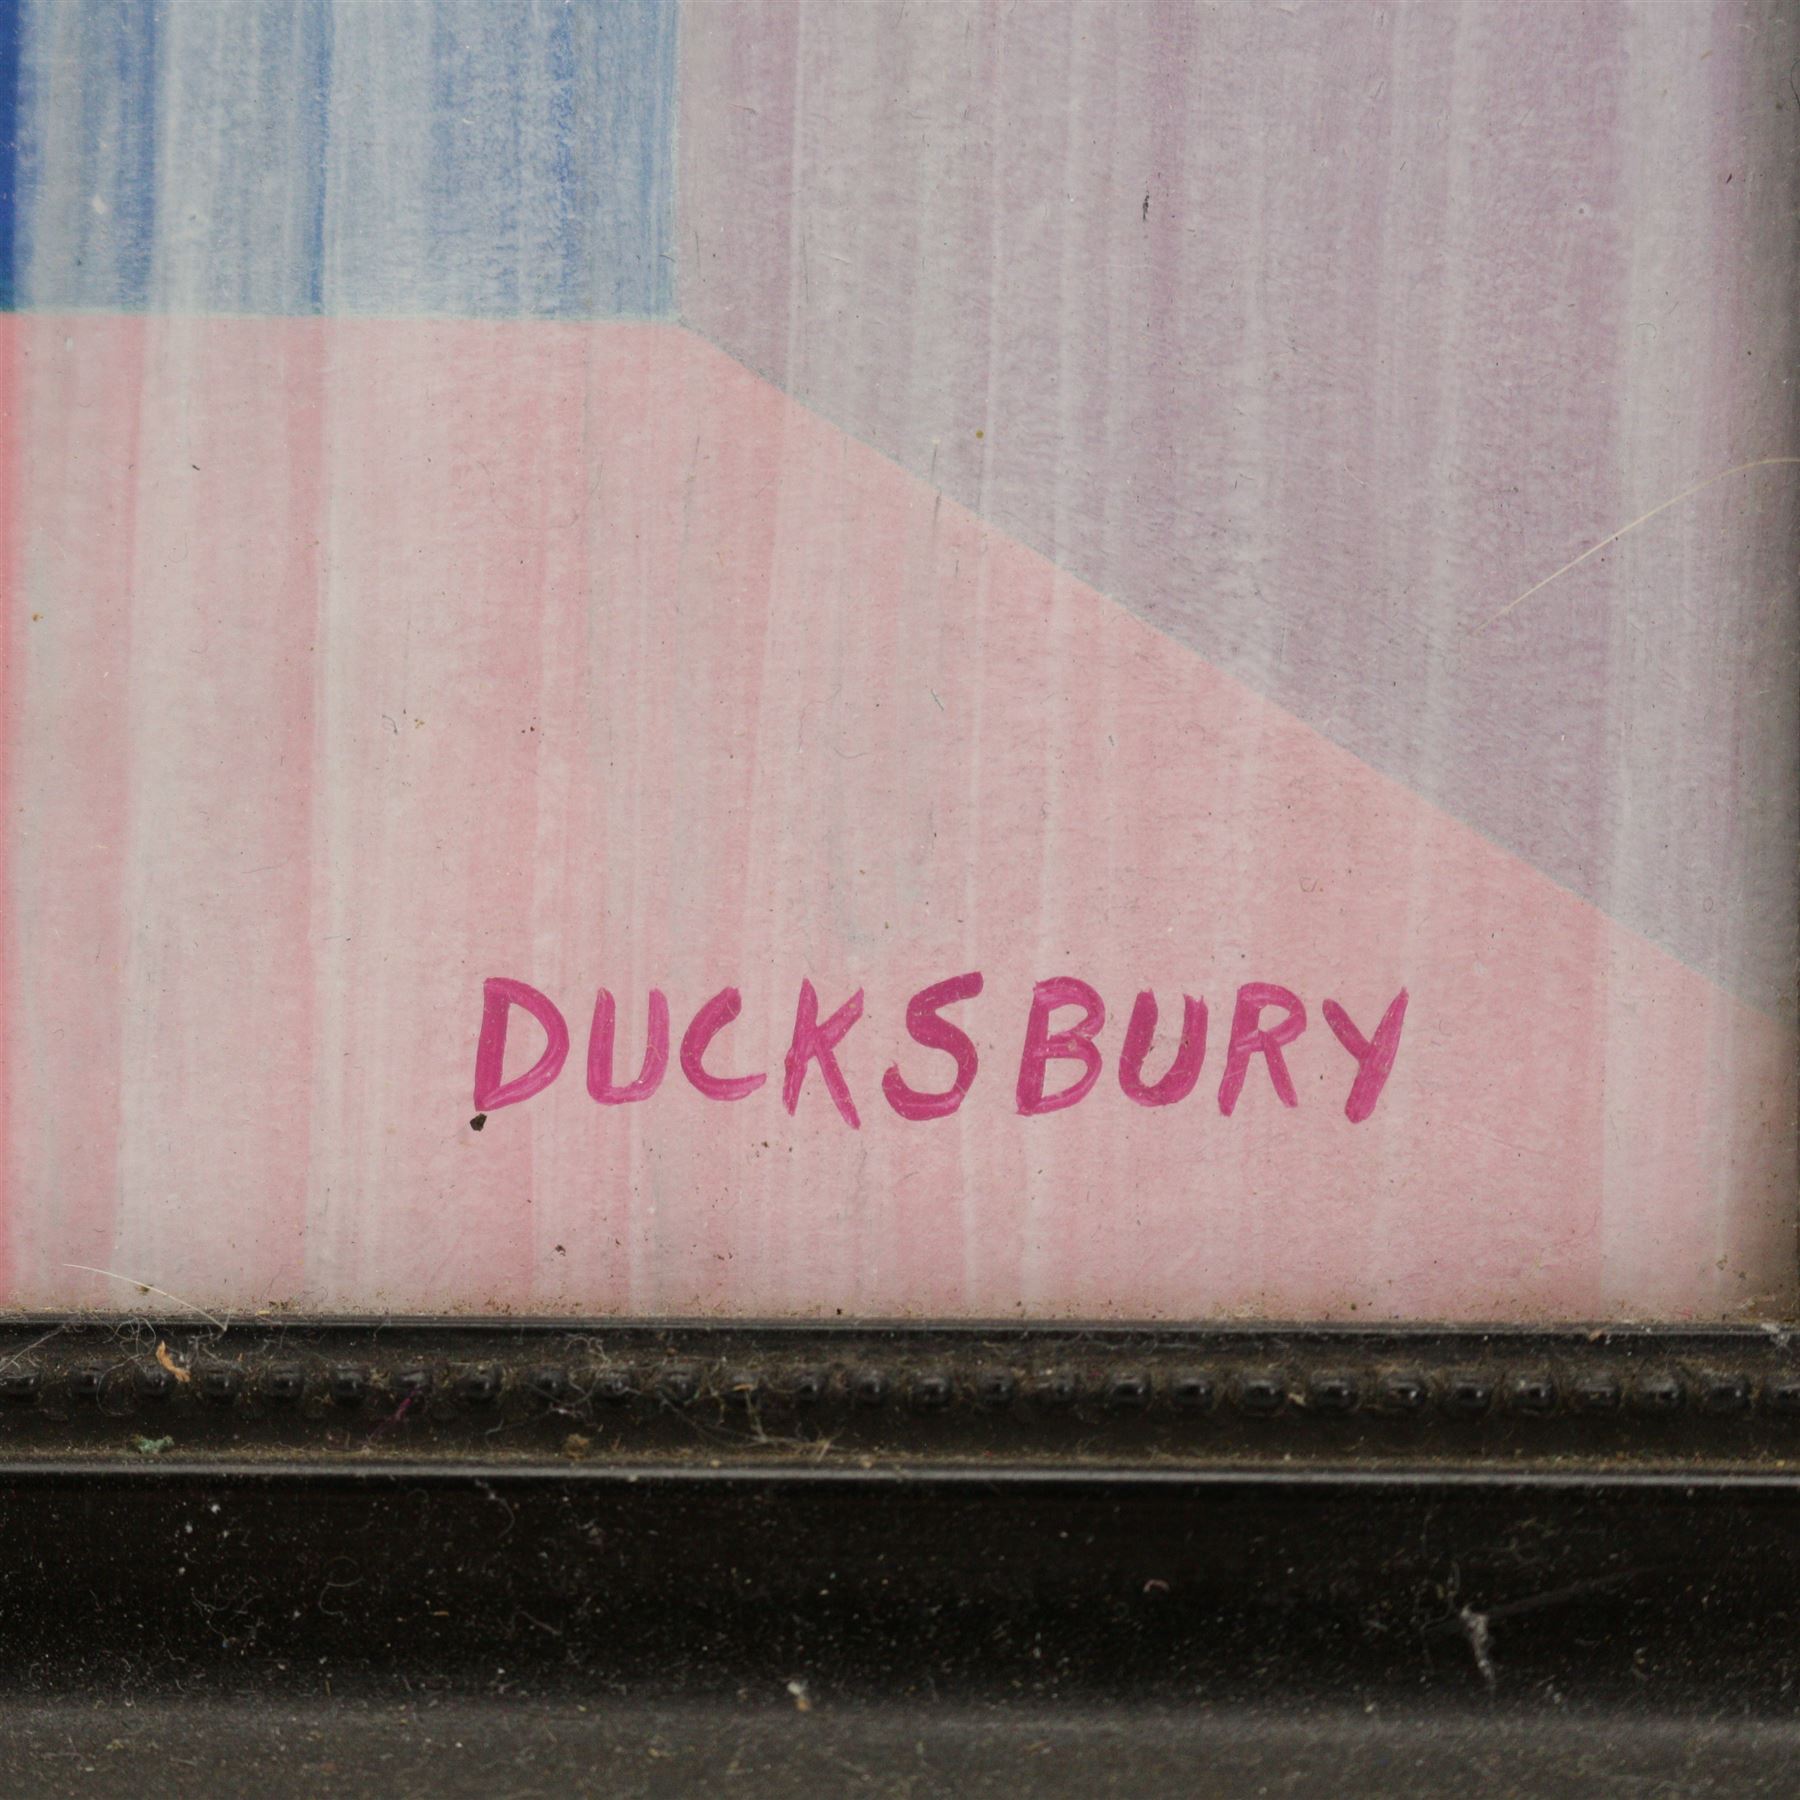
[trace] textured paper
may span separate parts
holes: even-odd
[[[1530,1319],[1771,1316],[1794,1302],[1795,590],[1795,29],[1773,6],[1363,5],[580,5],[27,0],[0,47],[8,203],[1,331],[5,939],[0,975],[0,1299],[15,1306],[717,1314]],[[479,1105],[477,1055],[489,981],[524,983],[559,1009],[570,1048],[553,1082],[513,1104]],[[1100,996],[1093,1088],[1062,1109],[1029,1113],[1033,1001]],[[1208,1009],[1199,1077],[1175,1105],[1139,1105],[1119,1080],[1135,998],[1159,1005],[1144,1081],[1178,1058],[1184,994]],[[648,1098],[603,1106],[588,1091],[590,1028],[600,989],[617,1000],[616,1084],[639,1073],[654,988],[671,1018],[667,1070]],[[947,1094],[955,1043],[908,1031],[916,993],[978,971],[982,991],[943,1007],[979,1064],[953,1111],[902,1117],[883,1077]],[[708,1096],[681,1065],[694,1014],[728,988],[742,1007],[704,1054],[707,1075],[767,1077],[740,1100]],[[1403,990],[1405,1015],[1372,1105],[1328,1004],[1366,1042]],[[831,1058],[787,1071],[809,990],[821,1021],[863,996]],[[546,1039],[515,1007],[499,1072],[515,1085]],[[1248,1034],[1287,1016],[1273,988],[1304,1004],[1305,1029],[1271,1056]],[[1073,1048],[1041,1068],[1051,1099],[1083,1073]]]

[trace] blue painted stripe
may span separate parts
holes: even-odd
[[[23,0],[17,123],[16,283],[18,304],[39,308],[547,317],[664,316],[671,307],[676,0],[57,0]]]
[[[0,310],[9,311],[14,308],[15,178],[17,158],[17,113],[21,16],[19,0],[0,0]]]
[[[14,257],[17,303],[30,306],[46,288],[64,304],[142,307],[148,290],[156,203],[154,110],[159,9],[154,5],[124,6],[117,0],[24,0],[18,92]]]

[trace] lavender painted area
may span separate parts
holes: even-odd
[[[685,320],[828,416],[1735,992],[1785,1016],[1793,1009],[1796,913],[1795,571],[1800,471],[1767,465],[1715,481],[1504,613],[1535,582],[1665,500],[1738,464],[1795,452],[1794,359],[1797,27],[1773,5],[1519,3],[1399,7],[1145,4],[729,5],[693,0],[683,17],[680,307]]]

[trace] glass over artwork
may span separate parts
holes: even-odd
[[[214,1316],[388,1312],[855,1319],[1750,1320],[1796,1304],[1797,278],[1800,25],[1774,0],[1361,4],[620,0],[30,0],[0,11],[1,648],[0,1305]]]

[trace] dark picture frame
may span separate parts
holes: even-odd
[[[1781,1779],[1791,1748],[1799,1575],[1800,1371],[1786,1330],[1605,1326],[1541,1329],[584,1323],[482,1320],[165,1322],[43,1318],[7,1322],[0,1348],[0,1507],[9,1546],[1,1595],[13,1726],[0,1751],[16,1792],[74,1765],[137,1783],[136,1757],[277,1791],[687,1791],[737,1776],[753,1791],[959,1792],[1244,1791],[1278,1776],[1300,1792],[1410,1792],[1484,1770],[1529,1792],[1599,1771],[1617,1790],[1747,1791]]]

